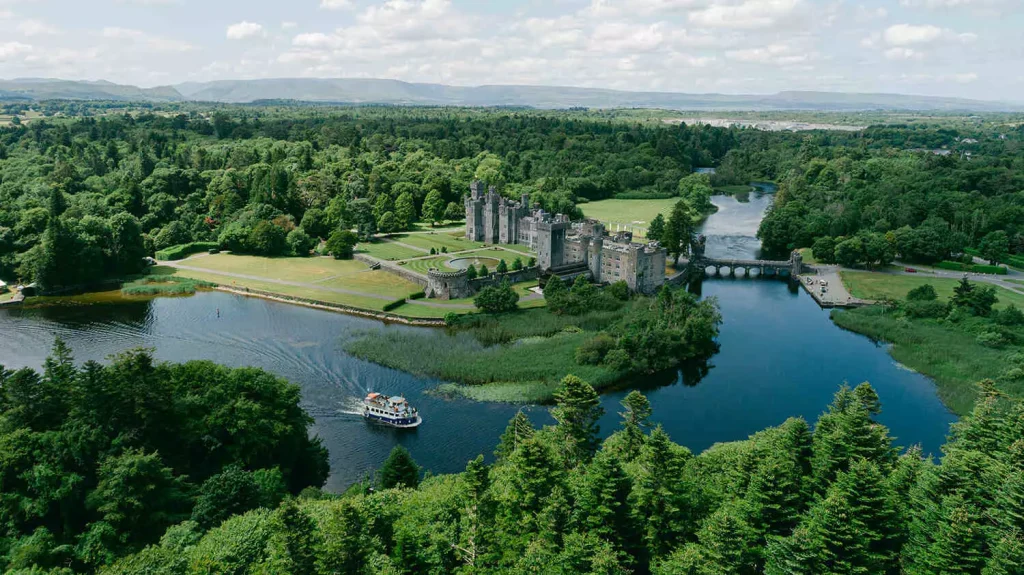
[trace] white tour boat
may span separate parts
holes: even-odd
[[[377,393],[369,393],[363,401],[363,415],[367,419],[400,428],[413,428],[418,426],[422,423],[422,419],[416,409],[411,407],[406,399],[402,397],[391,397]]]

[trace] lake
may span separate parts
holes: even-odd
[[[478,453],[491,454],[502,430],[519,407],[440,398],[426,392],[440,383],[358,360],[342,351],[342,342],[370,330],[402,330],[419,329],[286,304],[210,291],[190,297],[92,305],[0,310],[0,364],[9,368],[40,367],[56,335],[67,340],[79,363],[135,347],[152,347],[158,360],[208,359],[230,366],[259,366],[301,386],[303,407],[315,418],[314,431],[330,450],[331,474],[326,488],[337,492],[379,467],[395,444],[407,446],[419,464],[436,473],[458,472]],[[635,383],[651,400],[654,422],[661,424],[674,440],[698,452],[717,442],[736,440],[795,415],[814,422],[841,383],[872,382],[884,406],[879,419],[890,428],[900,445],[921,444],[926,452],[937,454],[954,416],[940,403],[931,380],[898,366],[881,345],[836,327],[806,293],[783,280],[709,279],[701,285],[702,296],[718,298],[724,318],[720,337],[721,351],[711,359],[706,374],[692,369]],[[760,246],[753,233],[772,196],[754,192],[745,203],[727,195],[712,198],[720,210],[704,223],[709,255],[720,257],[753,257]],[[406,395],[424,416],[423,426],[414,430],[395,430],[367,423],[358,415],[359,401],[369,391]],[[631,388],[603,394],[602,434],[611,433],[618,425],[619,402]],[[546,407],[523,407],[537,425],[552,422]]]

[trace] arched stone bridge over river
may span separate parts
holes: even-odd
[[[703,242],[696,242],[693,247],[694,255],[688,260],[680,271],[668,278],[668,282],[677,283],[687,279],[705,275],[730,276],[737,276],[737,270],[743,270],[742,275],[746,277],[786,277],[795,278],[805,270],[801,254],[796,251],[792,252],[789,260],[752,260],[717,258],[711,258],[703,255]]]

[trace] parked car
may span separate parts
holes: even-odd
[[[910,273],[917,273],[917,270],[914,268],[910,267],[906,267],[904,271]]]

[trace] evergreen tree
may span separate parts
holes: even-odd
[[[508,267],[504,259],[501,259],[498,264],[496,268],[496,272],[500,274],[504,274],[508,272]]]
[[[647,239],[653,241],[658,241],[660,242],[664,233],[666,225],[664,216],[659,213],[650,223],[646,235]]]
[[[800,514],[804,507],[799,463],[793,454],[779,448],[765,455],[766,459],[762,461],[751,478],[745,496],[749,514],[748,521],[761,535],[763,545],[768,538],[788,534],[797,525]]]
[[[692,209],[686,200],[680,199],[675,205],[670,216],[665,229],[661,236],[661,243],[675,263],[680,256],[688,253],[695,231],[694,214]]]
[[[416,488],[419,483],[420,468],[415,462],[407,449],[400,445],[396,445],[381,467],[379,474],[379,481],[381,488],[386,489],[398,487]]]
[[[623,429],[625,436],[625,451],[624,456],[627,461],[631,461],[637,456],[644,442],[644,433],[649,424],[649,418],[652,412],[650,403],[645,396],[638,391],[633,390],[620,403],[626,410],[620,414],[623,419]]]
[[[870,404],[863,403],[860,396],[867,395],[866,391],[856,393],[844,385],[836,395],[827,412],[820,416],[813,435],[813,450],[812,463],[813,485],[816,492],[824,493],[837,474],[848,469],[851,462],[858,458],[864,458],[877,464],[887,471],[895,459],[896,452],[885,427],[877,424],[871,419]]]
[[[975,508],[956,495],[943,499],[941,507],[941,518],[934,536],[934,542],[928,550],[925,563],[927,570],[907,570],[908,575],[939,573],[944,575],[969,574],[979,573],[985,564],[985,539],[979,517]]]
[[[562,380],[560,389],[555,394],[556,407],[551,410],[552,415],[558,423],[558,432],[563,444],[563,456],[567,467],[571,468],[590,459],[597,447],[599,428],[597,422],[604,412],[597,393],[588,383],[573,375],[568,375]]]
[[[496,458],[500,461],[509,458],[522,442],[532,437],[535,431],[528,417],[520,409],[513,417],[500,437],[498,445],[494,453]]]
[[[904,526],[900,524],[901,518],[893,503],[893,495],[889,490],[884,477],[875,464],[860,458],[852,464],[848,472],[840,473],[834,485],[835,489],[843,491],[851,507],[851,520],[856,523],[862,544],[867,546],[861,565],[868,573],[897,573],[898,555],[903,543]]]
[[[995,507],[990,511],[993,518],[1004,532],[1009,532],[1013,531],[1024,532],[1024,471],[1012,471],[1007,474],[1004,482],[996,495]]]
[[[987,562],[985,568],[981,571],[981,575],[1024,575],[1024,538],[1019,531],[1011,531],[1004,534],[992,547],[991,556]]]
[[[866,542],[860,536],[859,526],[845,491],[840,489],[830,489],[827,495],[811,508],[801,525],[796,528],[791,536],[772,543],[768,548],[765,575],[790,575],[795,574],[820,575],[873,574],[863,567],[871,562]]]
[[[746,511],[741,504],[726,504],[721,507],[707,519],[697,534],[698,539],[703,550],[704,563],[703,572],[724,575],[754,575],[757,571],[759,543],[757,534],[747,522],[745,517]]]
[[[642,450],[637,463],[641,471],[636,479],[632,497],[632,505],[637,523],[642,528],[645,545],[653,557],[664,556],[686,531],[686,513],[683,489],[687,486],[678,480],[682,475],[684,460],[675,450],[667,434],[659,426],[653,430]]]
[[[576,505],[574,523],[579,531],[593,534],[616,545],[618,549],[628,548],[627,541],[634,530],[632,524],[627,498],[630,492],[630,482],[614,456],[602,451],[596,455],[583,472],[576,493]]]
[[[467,269],[467,279],[470,280],[476,279],[478,276],[476,267],[471,263]]]

